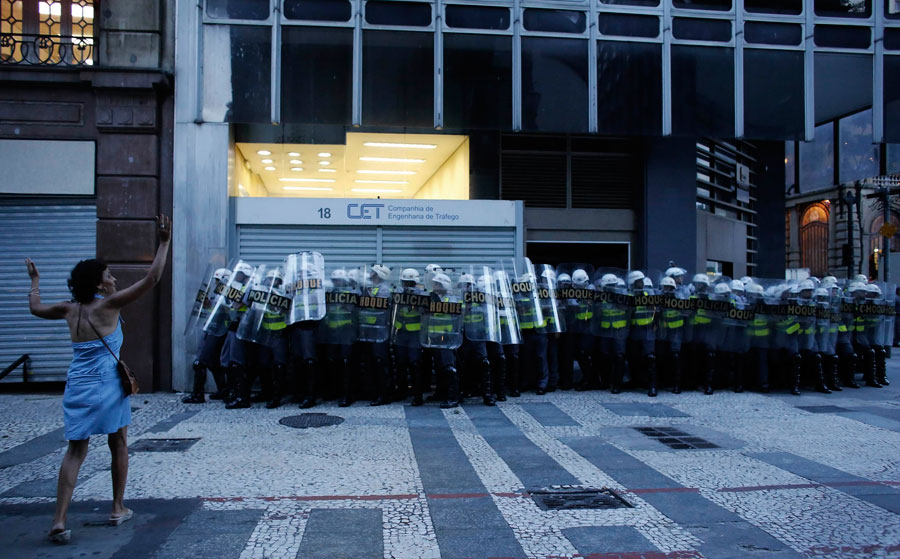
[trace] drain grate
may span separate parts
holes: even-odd
[[[852,411],[838,406],[830,405],[819,405],[817,406],[795,406],[799,409],[812,413],[836,413],[847,412]]]
[[[344,418],[323,413],[305,413],[300,415],[283,417],[278,423],[289,427],[302,429],[311,428],[317,428],[338,425],[344,422]]]
[[[193,446],[200,438],[183,438],[181,439],[142,439],[129,446],[129,450],[137,452],[184,452]]]
[[[693,436],[676,428],[666,427],[636,427],[635,429],[648,437],[654,438],[661,443],[678,450],[687,449],[706,449],[719,448],[719,446],[702,438]]]
[[[536,491],[531,491],[530,495],[541,510],[605,509],[632,508],[634,507],[613,490],[605,487],[600,489],[586,488],[555,489]]]

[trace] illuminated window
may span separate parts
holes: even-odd
[[[94,61],[94,9],[93,0],[0,0],[0,63],[12,64],[67,65],[92,65]]]

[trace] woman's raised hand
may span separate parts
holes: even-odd
[[[34,280],[39,279],[39,272],[34,262],[30,258],[26,258],[25,260],[28,273],[30,277]]]
[[[167,242],[171,239],[172,225],[171,219],[167,216],[161,213],[156,219],[157,225],[157,231],[158,237],[161,242]]]

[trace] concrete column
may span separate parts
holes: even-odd
[[[692,272],[697,258],[696,161],[696,142],[691,138],[658,137],[648,139],[645,145],[645,177],[642,195],[636,202],[636,214],[638,218],[638,241],[632,254],[632,266],[657,269],[666,269],[670,260]]]

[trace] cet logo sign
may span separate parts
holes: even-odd
[[[380,210],[384,208],[384,204],[367,203],[361,204],[353,203],[347,205],[347,217],[350,219],[374,219],[380,219]]]

